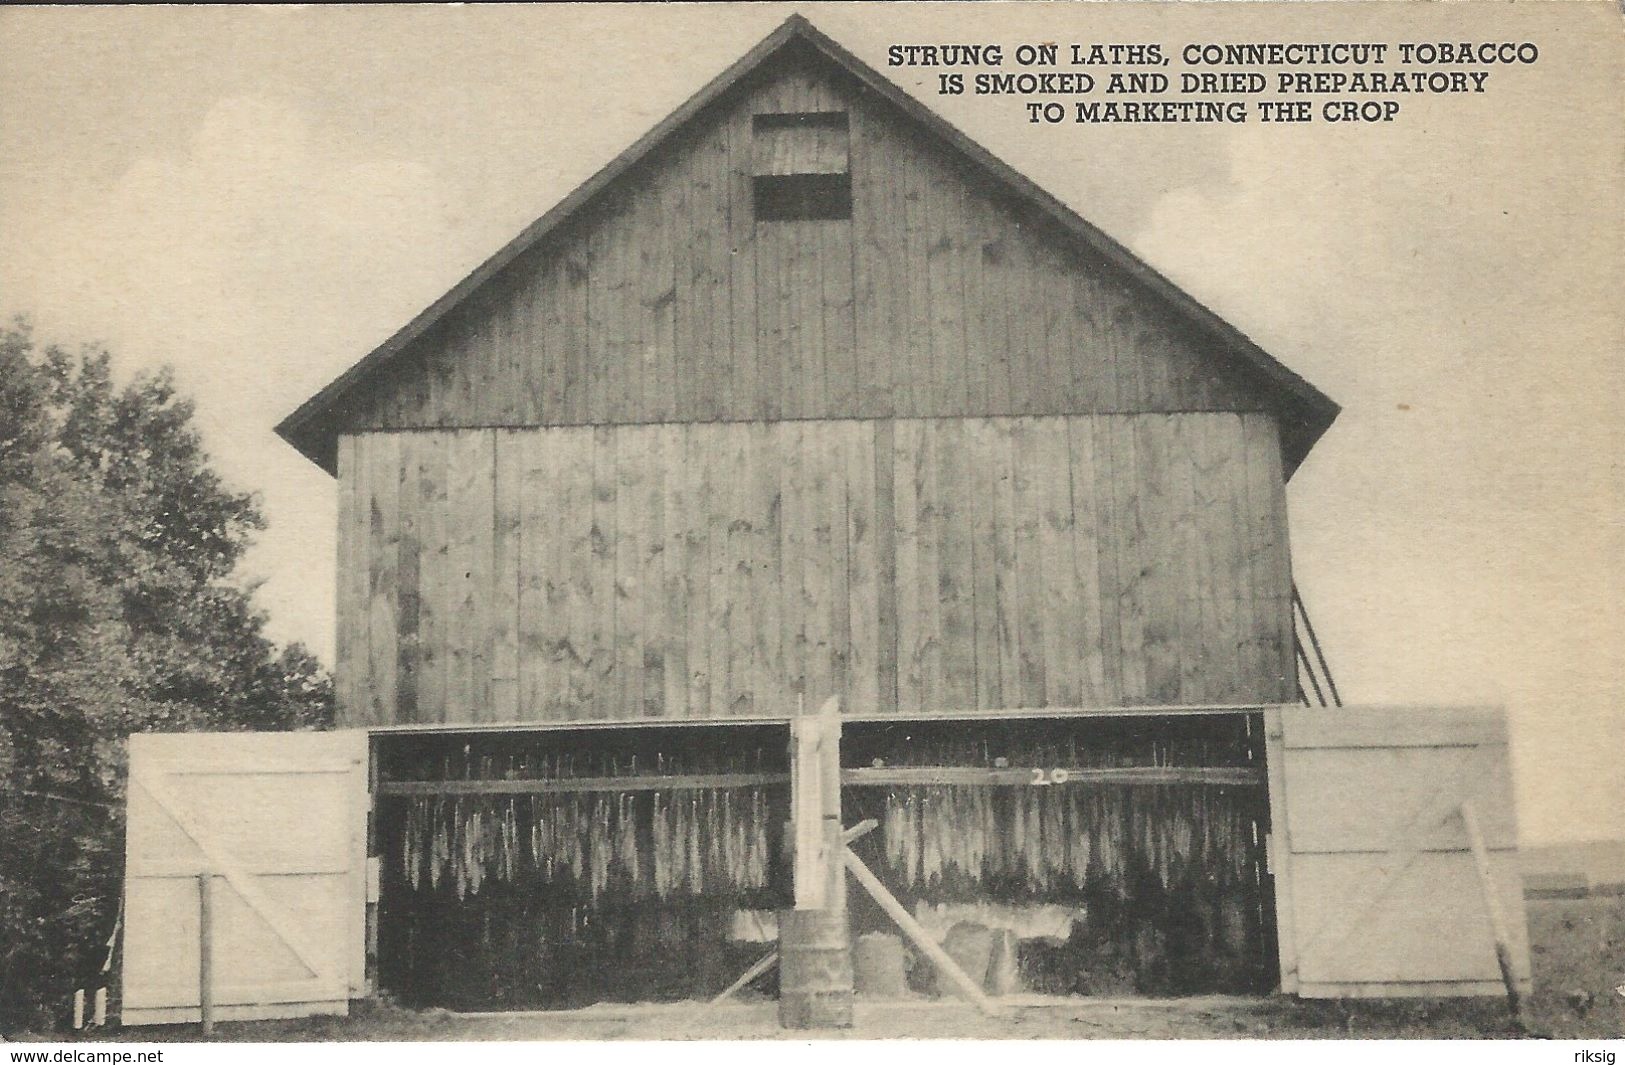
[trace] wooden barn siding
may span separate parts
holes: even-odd
[[[564,227],[427,333],[397,367],[357,395],[351,428],[468,427],[809,418],[854,418],[1260,409],[1259,388],[1240,367],[1220,363],[1173,311],[1108,264],[1065,243],[1043,222],[831,71],[791,72],[743,89],[671,139]],[[850,121],[853,216],[850,220],[755,222],[751,202],[753,113],[846,110]]]
[[[1274,420],[1265,414],[1207,414],[717,423],[364,433],[341,438],[339,677],[342,718],[352,724],[779,715],[837,692],[852,710],[906,711],[1282,701],[1293,696],[1284,490]]]

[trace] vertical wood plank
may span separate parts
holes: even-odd
[[[657,175],[659,216],[653,224],[657,227],[658,237],[651,263],[651,282],[648,287],[653,328],[648,339],[655,357],[654,391],[644,390],[649,402],[644,417],[657,421],[671,421],[677,417],[680,390],[677,339],[677,274],[680,263],[686,266],[687,254],[679,255],[679,245],[688,242],[689,182],[690,171],[686,161],[693,151],[686,149],[680,152],[673,151],[669,157],[683,162],[674,169],[669,166]],[[689,377],[685,362],[682,378]]]
[[[1073,525],[1072,541],[1080,646],[1080,705],[1113,705],[1113,685],[1107,685],[1107,657],[1113,653],[1106,636],[1106,623],[1103,617],[1101,576],[1102,530],[1106,517],[1097,500],[1096,437],[1089,418],[1068,418],[1067,423],[1067,443],[1070,461]]]
[[[684,477],[688,503],[684,569],[688,577],[690,625],[685,631],[688,658],[687,711],[690,716],[707,716],[711,707],[710,631],[713,623],[712,604],[712,564],[710,558],[710,522],[711,505],[705,459],[709,453],[709,426],[685,426],[682,431],[684,446]]]
[[[553,583],[557,580],[554,551],[557,523],[551,518],[573,505],[571,495],[548,465],[565,430],[534,429],[515,434],[511,444],[520,484],[517,491],[519,569],[516,632],[519,647],[517,697],[521,715],[528,720],[542,720],[555,712],[560,663],[550,629],[557,617],[552,604]]]
[[[419,659],[419,720],[426,722],[447,722],[448,626],[452,612],[451,597],[453,589],[449,579],[448,504],[447,478],[450,435],[443,432],[419,433],[415,441],[420,534]]]
[[[716,215],[708,202],[711,177],[705,168],[711,161],[705,130],[696,130],[690,142],[672,149],[670,171],[662,177],[663,207],[672,228],[672,320],[673,370],[672,417],[678,421],[696,418],[696,391],[709,358],[712,322],[709,289],[699,279],[710,269],[710,246],[717,238]]]
[[[1010,412],[1016,414],[1031,413],[1041,409],[1041,348],[1043,341],[1043,307],[1037,291],[1038,272],[1031,243],[1021,232],[1019,213],[1008,217],[1006,236],[999,244],[1004,260],[1004,292],[1009,308],[1008,329]]]
[[[1044,632],[1045,690],[1048,705],[1073,706],[1082,705],[1081,674],[1084,649],[1079,623],[1078,582],[1074,559],[1074,515],[1071,495],[1067,429],[1063,418],[1044,418],[1033,423],[1033,464],[1041,471],[1035,488],[1042,507],[1038,529],[1041,554],[1041,570],[1044,592]]]
[[[731,694],[730,662],[733,620],[731,614],[733,592],[730,535],[732,521],[728,464],[723,451],[725,427],[720,425],[695,426],[693,439],[698,442],[704,479],[702,498],[707,530],[709,575],[709,621],[706,633],[708,647],[710,700],[706,716],[723,717],[728,716]]]
[[[543,564],[552,566],[546,586],[548,605],[558,607],[557,617],[548,620],[551,660],[556,660],[555,675],[546,686],[548,703],[562,719],[580,719],[591,716],[602,700],[600,676],[609,667],[608,650],[599,643],[599,600],[608,590],[599,586],[602,576],[597,553],[599,504],[596,498],[595,431],[586,427],[546,430],[538,434],[547,448],[547,481],[557,487],[539,500],[540,507],[556,506],[556,513],[544,515],[545,527],[554,543],[540,552]]]
[[[757,714],[783,714],[792,711],[795,702],[785,683],[780,591],[783,581],[781,548],[783,520],[781,478],[783,437],[778,425],[753,423],[748,426],[750,461],[750,510],[754,534],[751,539],[753,551],[750,591],[754,612],[753,690]]]
[[[1108,528],[1113,532],[1112,543],[1115,560],[1115,601],[1112,605],[1117,615],[1121,648],[1122,696],[1124,705],[1137,705],[1147,701],[1148,689],[1145,644],[1146,613],[1143,600],[1146,575],[1142,556],[1144,541],[1137,486],[1139,477],[1135,427],[1139,416],[1120,416],[1105,420],[1110,439],[1109,488],[1114,520]]]
[[[753,456],[750,432],[726,432],[725,437],[724,464],[721,474],[725,481],[725,491],[721,492],[727,518],[727,569],[728,623],[727,714],[731,716],[749,715],[755,712],[757,676],[755,623],[757,611],[753,588],[759,520],[752,507]]]
[[[1290,598],[1292,578],[1286,526],[1285,489],[1278,433],[1273,417],[1265,414],[1243,414],[1242,419],[1247,475],[1247,502],[1251,526],[1250,553],[1254,561],[1250,569],[1255,615],[1255,630],[1265,674],[1256,680],[1280,702],[1296,701],[1296,672]]]
[[[921,675],[923,633],[921,628],[919,573],[919,531],[917,477],[922,423],[914,419],[894,422],[893,480],[895,525],[898,709],[906,714],[922,710],[923,679]]]
[[[365,566],[360,563],[360,516],[358,502],[361,494],[357,436],[345,432],[337,440],[336,525],[335,696],[338,722],[345,724],[361,723],[363,709],[358,700],[363,673],[359,667],[365,649],[361,581],[365,576]]]
[[[917,603],[921,638],[916,651],[922,705],[925,710],[946,710],[941,597],[942,585],[941,574],[942,498],[939,480],[939,420],[924,420],[921,427],[914,472],[917,515],[918,586]]]
[[[974,706],[983,709],[1002,707],[1002,677],[999,648],[998,571],[996,524],[997,498],[996,480],[1004,467],[1004,457],[995,450],[995,438],[988,419],[968,419],[963,426],[963,454],[970,477],[965,505],[970,525],[974,652],[976,687]]]
[[[729,150],[730,124],[726,119],[714,122],[696,150],[696,182],[689,194],[693,208],[694,304],[678,307],[679,315],[687,311],[694,323],[691,332],[696,349],[697,378],[693,392],[694,417],[704,420],[717,418],[722,411],[734,409],[734,384],[730,356],[732,302],[729,282],[733,249],[729,202]]]
[[[756,288],[758,266],[751,166],[751,112],[749,106],[734,110],[727,124],[727,172],[729,255],[728,285],[729,291],[728,325],[731,386],[729,410],[736,416],[764,416],[766,409],[759,382],[757,340],[759,327]]]
[[[384,723],[395,719],[397,655],[396,651],[399,527],[399,434],[367,434],[360,466],[365,469],[368,534],[366,544],[368,584],[367,624],[368,664],[366,670],[368,681],[366,720],[370,723]]]
[[[662,446],[665,428],[656,424],[639,430],[645,444],[639,451],[639,460],[646,468],[637,519],[639,571],[636,592],[642,649],[639,672],[642,678],[642,689],[636,712],[645,717],[665,717],[665,653],[668,637],[665,627],[665,573],[664,454]]]
[[[516,720],[518,713],[520,568],[522,523],[523,431],[497,430],[494,434],[494,499],[493,576],[491,599],[492,660],[491,669],[491,720]]]
[[[857,359],[862,385],[858,411],[864,417],[886,417],[899,410],[895,393],[907,371],[898,361],[906,315],[906,296],[900,280],[903,273],[902,258],[906,245],[900,168],[895,165],[883,127],[884,119],[869,109],[855,106],[850,113],[851,156],[855,253],[855,320]]]
[[[609,717],[620,713],[618,686],[622,677],[617,664],[616,623],[617,594],[616,571],[618,470],[615,430],[596,425],[592,431],[592,523],[590,530],[591,573],[587,634],[591,667],[590,716],[597,718]]]
[[[448,595],[446,684],[448,720],[468,722],[487,720],[489,715],[490,583],[493,498],[491,430],[459,430],[449,435],[448,474]]]
[[[882,712],[897,711],[898,649],[898,588],[893,443],[895,428],[890,419],[864,424],[866,438],[872,442],[874,500],[876,613],[875,618],[877,633],[876,663],[877,709]]]
[[[1148,414],[1135,417],[1135,436],[1140,544],[1143,578],[1141,589],[1145,620],[1143,653],[1145,658],[1148,700],[1154,703],[1177,703],[1179,698],[1180,670],[1178,655],[1178,615],[1179,575],[1176,570],[1178,555],[1174,509],[1170,416]]]
[[[827,422],[817,426],[815,451],[819,454],[821,467],[825,470],[825,488],[822,498],[829,529],[829,540],[825,605],[829,635],[829,687],[820,700],[832,697],[845,699],[850,686],[851,644],[850,617],[850,520],[847,489],[848,467],[843,459],[841,436],[849,430],[851,423]]]
[[[934,153],[921,155],[919,163],[927,169],[924,193],[928,199],[927,216],[930,224],[926,276],[930,315],[930,342],[933,376],[933,412],[942,415],[964,415],[968,407],[965,286],[966,217],[963,178]]]
[[[591,415],[589,379],[592,372],[589,366],[589,311],[590,271],[587,239],[573,229],[561,255],[561,284],[557,292],[557,322],[549,318],[549,330],[557,329],[557,349],[563,352],[564,376],[560,403],[561,421],[566,424],[585,423]],[[549,349],[555,349],[549,332]]]
[[[849,416],[854,414],[860,392],[856,359],[854,272],[854,232],[852,220],[817,223],[822,291],[822,319],[821,332],[824,361],[824,394],[822,404],[809,412],[815,416]]]
[[[1197,477],[1199,513],[1204,524],[1203,541],[1212,547],[1209,564],[1213,568],[1215,589],[1213,645],[1217,700],[1241,703],[1255,697],[1259,687],[1250,682],[1248,635],[1242,621],[1250,615],[1252,597],[1246,571],[1246,507],[1245,452],[1239,415],[1219,414],[1203,419],[1211,465]]]
[[[544,615],[536,619],[542,674],[537,683],[537,695],[548,716],[566,720],[582,717],[598,693],[591,671],[590,619],[595,591],[592,554],[593,480],[592,432],[588,429],[554,428],[535,432],[531,464],[539,485],[536,499],[527,501],[528,524],[544,539],[533,553],[538,567],[536,609]]]
[[[793,251],[789,261],[790,319],[790,339],[800,373],[786,375],[783,400],[779,408],[786,416],[815,417],[828,411],[826,369],[829,350],[825,334],[826,316],[822,230],[832,222],[794,222],[787,224],[787,235]]]
[[[421,500],[418,480],[419,454],[424,433],[406,432],[399,434],[398,467],[392,474],[397,483],[400,529],[397,569],[398,597],[395,645],[397,654],[395,715],[389,723],[410,723],[419,721],[418,679],[419,664],[420,568],[419,563],[422,547],[419,525]]]
[[[966,422],[959,420],[933,421],[937,482],[938,575],[937,586],[940,619],[941,705],[945,708],[963,709],[975,706],[978,699],[976,648],[972,531],[974,514],[967,460]]]
[[[615,532],[611,556],[614,565],[613,592],[614,697],[607,716],[625,718],[640,716],[643,696],[643,629],[641,525],[646,494],[648,428],[624,426],[613,431],[614,464],[616,480]]]
[[[1200,538],[1196,482],[1199,464],[1204,475],[1210,473],[1200,415],[1181,413],[1170,415],[1169,472],[1173,554],[1170,570],[1173,583],[1174,643],[1180,676],[1177,698],[1186,704],[1208,701],[1214,666],[1209,650],[1209,638],[1214,629],[1214,571],[1208,563],[1212,543]]]
[[[779,601],[782,667],[787,689],[786,697],[792,701],[807,694],[808,623],[803,594],[803,582],[811,521],[807,466],[811,458],[804,432],[806,422],[785,422],[775,427],[781,442],[780,492],[783,501],[780,530],[780,562],[781,584],[776,594]]]
[[[920,416],[932,413],[933,376],[931,342],[931,314],[928,255],[930,218],[925,176],[916,153],[901,139],[893,137],[889,146],[897,157],[902,189],[904,255],[901,272],[897,279],[901,293],[897,308],[902,314],[903,328],[898,359],[901,378],[895,382],[899,415]]]
[[[1048,700],[1046,637],[1047,614],[1044,581],[1044,488],[1040,481],[1042,473],[1032,458],[1039,445],[1035,419],[1021,418],[1013,424],[1011,438],[1011,460],[1013,472],[1014,536],[1019,660],[1018,667],[1020,706],[1045,706]]]
[[[846,422],[842,426],[846,471],[848,563],[848,682],[842,705],[868,714],[881,709],[878,659],[881,645],[879,563],[877,544],[879,533],[876,505],[874,430],[867,422]]]
[[[1024,691],[1022,675],[1021,632],[1022,607],[1016,542],[1018,522],[1015,487],[1014,419],[1000,419],[989,424],[986,459],[992,480],[990,499],[991,504],[993,593],[993,621],[997,646],[996,672],[1000,680],[1000,703],[1006,706],[1033,705],[1023,701]]]
[[[689,487],[686,465],[686,430],[680,424],[661,428],[663,538],[664,567],[662,603],[664,610],[662,649],[663,662],[661,705],[663,716],[679,718],[688,716],[688,698],[690,675],[688,649],[692,636],[689,614],[689,585],[695,571],[689,567],[688,545],[692,527]]]
[[[806,694],[809,705],[821,703],[837,691],[838,674],[833,647],[835,636],[832,621],[834,547],[832,541],[834,526],[831,501],[831,471],[828,455],[818,453],[819,438],[810,427],[802,427],[807,448],[806,480],[808,529],[802,576],[802,607],[806,632]],[[844,539],[844,514],[840,525]]]

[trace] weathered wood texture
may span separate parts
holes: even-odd
[[[385,432],[346,436],[341,443],[340,705],[348,724],[777,716],[836,694],[850,713],[1287,701],[1294,696],[1282,461],[1271,418],[1262,414],[1190,413],[1055,417],[809,421]]]
[[[126,1026],[197,1021],[202,1007],[203,934],[198,877],[210,876],[212,1013],[220,1021],[344,1013],[365,986],[364,925],[366,904],[367,734],[358,731],[283,734],[144,734],[131,736],[125,874],[125,929],[121,956],[122,1022]]]
[[[1501,930],[1517,991],[1528,994],[1530,973],[1505,718],[1499,709],[1345,706],[1332,715],[1311,707],[1272,709],[1265,714],[1273,832],[1270,845],[1277,900],[1282,990],[1308,997],[1368,997],[1478,995],[1502,992],[1495,909],[1504,917]],[[1461,810],[1465,802],[1473,810],[1486,869],[1481,872]],[[1494,907],[1486,903],[1481,877],[1499,894]]]
[[[787,62],[736,87],[415,341],[398,362],[346,398],[342,429],[610,424],[791,418],[846,418],[1272,409],[1269,388],[1150,289],[1067,236],[1017,195],[918,130],[836,66]],[[752,208],[752,178],[756,171],[836,169],[849,161],[854,205],[850,219],[758,222]],[[788,146],[808,130],[756,129],[755,115],[844,112],[850,124],[792,159]]]

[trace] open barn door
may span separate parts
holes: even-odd
[[[346,1013],[349,999],[363,993],[368,739],[362,730],[319,733],[151,734],[130,737],[122,1023],[129,1025],[194,1021],[200,1018],[201,875],[209,874],[213,1015],[220,1019],[255,1019]]]
[[[1489,899],[1498,897],[1506,926],[1511,969],[1522,993],[1527,993],[1530,973],[1504,717],[1500,710],[1348,707],[1336,710],[1290,707],[1266,712],[1271,816],[1270,865],[1275,878],[1282,990],[1306,997],[1372,997],[1494,995],[1504,992]],[[1492,896],[1479,872],[1461,809],[1465,801],[1482,831]]]

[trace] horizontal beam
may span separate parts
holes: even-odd
[[[1101,767],[999,768],[939,766],[900,766],[845,769],[841,772],[842,785],[858,787],[953,785],[988,786],[1162,785],[1261,786],[1265,779],[1263,770],[1245,767]],[[706,774],[528,779],[477,779],[390,781],[378,784],[379,796],[481,795],[692,790],[752,787],[789,784],[788,773],[718,773]]]
[[[394,781],[380,782],[377,791],[380,796],[462,795],[467,794],[518,794],[693,790],[788,784],[789,773],[715,773],[708,774],[618,776],[614,777],[473,779]]]
[[[1173,717],[1247,714],[1258,713],[1278,705],[1298,706],[1298,704],[1244,704],[1145,705],[1090,707],[1021,707],[990,709],[950,708],[903,713],[889,713],[854,711],[841,714],[843,721],[864,723],[960,721],[1009,721],[1067,719]]]
[[[843,770],[842,784],[857,786],[992,785],[1011,786],[1134,785],[1190,784],[1251,786],[1263,784],[1265,779],[1262,769],[1243,767],[1065,767],[998,768],[936,766],[891,766]]]
[[[1252,713],[1295,704],[1251,703],[1243,704],[1218,704],[1050,707],[1021,707],[992,709],[956,708],[900,713],[872,711],[847,711],[840,715],[844,722],[880,723],[893,722],[1048,720],[1055,719],[1176,717]],[[787,726],[794,714],[727,718],[680,718],[638,717],[563,721],[445,722],[360,726],[373,735],[644,730],[665,728]]]

